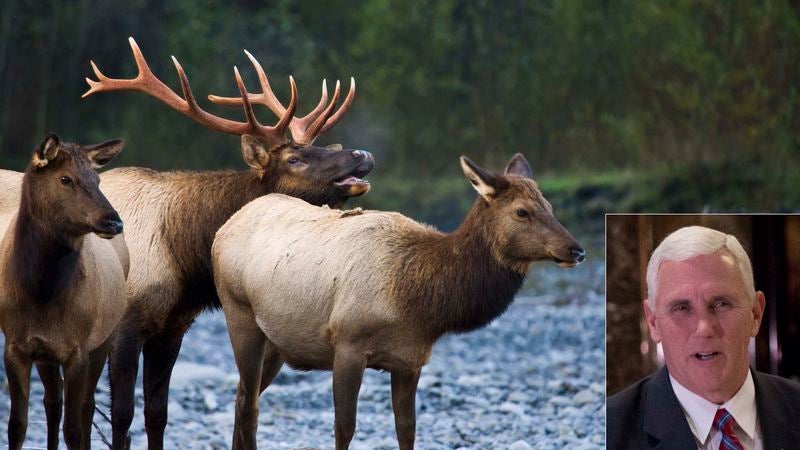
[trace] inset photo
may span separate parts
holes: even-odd
[[[800,438],[800,215],[733,215],[713,214],[691,215],[648,215],[610,214],[606,215],[607,369],[607,446],[611,449],[720,449],[795,449]]]

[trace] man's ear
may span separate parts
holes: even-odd
[[[754,337],[757,335],[762,321],[765,307],[765,296],[763,291],[756,291],[756,300],[752,307],[753,320],[754,319],[751,330],[751,336]]]
[[[122,150],[125,144],[123,140],[119,139],[115,139],[101,143],[82,147],[83,152],[84,151],[91,162],[93,168],[96,169],[101,168],[115,158]]]
[[[44,167],[51,161],[57,157],[60,146],[60,141],[57,135],[50,132],[34,151],[30,161],[33,167],[37,169]]]
[[[526,159],[521,153],[516,153],[511,159],[507,165],[504,173],[507,175],[515,175],[527,178],[532,180],[532,170],[529,164]]]
[[[491,202],[497,193],[497,185],[495,177],[487,172],[468,158],[464,156],[460,156],[460,161],[463,172],[474,188],[487,202]]]
[[[651,337],[654,342],[660,343],[662,339],[658,325],[656,321],[656,316],[655,312],[651,308],[648,299],[643,300],[643,308],[646,320]]]
[[[245,162],[251,167],[263,174],[269,162],[269,153],[263,142],[256,137],[245,134],[241,136],[241,141],[242,155]]]

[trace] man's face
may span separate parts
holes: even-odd
[[[655,311],[651,311],[646,300],[644,308],[650,332],[654,341],[662,344],[666,365],[671,375],[682,385],[696,394],[712,402],[720,404],[730,399],[740,388],[746,377],[748,366],[748,346],[750,338],[757,335],[765,303],[763,292],[757,292],[755,304],[747,295],[742,277],[732,257],[725,250],[709,255],[701,255],[682,261],[664,261],[659,268]]]

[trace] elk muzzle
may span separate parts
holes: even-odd
[[[118,214],[115,211],[105,215],[94,223],[93,228],[93,232],[100,237],[104,239],[110,239],[123,232],[123,223]]]
[[[355,168],[345,175],[334,182],[334,185],[343,191],[346,196],[351,197],[359,196],[367,193],[370,189],[370,183],[366,180],[361,179],[365,176],[374,168],[374,159],[371,153],[363,150],[354,150],[349,153],[355,161]]]

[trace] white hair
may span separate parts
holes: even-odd
[[[655,303],[658,284],[658,271],[663,261],[683,261],[696,256],[713,254],[719,251],[725,251],[733,258],[739,270],[746,289],[746,293],[755,303],[755,294],[753,274],[750,259],[736,237],[710,228],[699,226],[689,226],[678,229],[666,237],[653,252],[648,263],[646,278],[648,289],[648,300],[650,309],[655,311]]]

